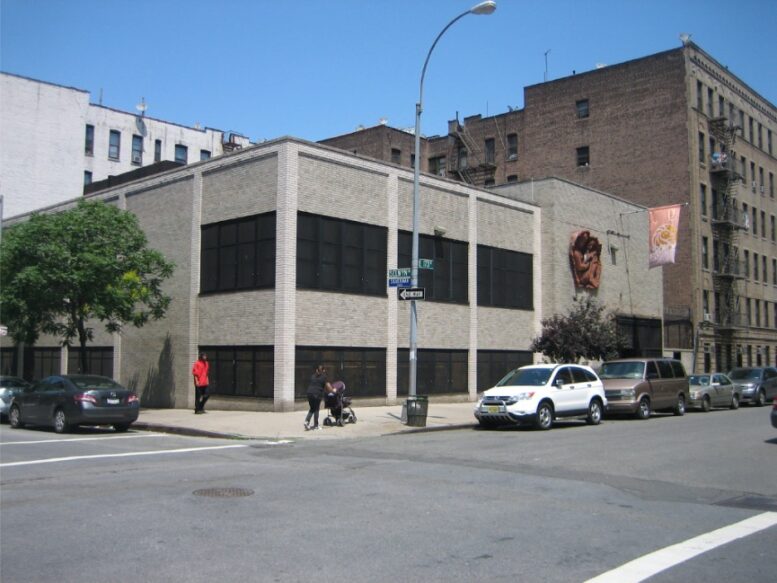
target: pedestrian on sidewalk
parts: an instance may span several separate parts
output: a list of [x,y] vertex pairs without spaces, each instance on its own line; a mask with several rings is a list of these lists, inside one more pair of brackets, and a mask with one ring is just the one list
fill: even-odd
[[208,377],[209,369],[209,364],[206,353],[202,352],[199,356],[199,359],[193,364],[192,371],[195,389],[195,405],[194,414],[201,414],[205,413],[204,407],[209,397],[208,391],[209,381]]
[[[316,430],[320,429],[319,422],[319,411],[321,402],[325,391],[329,392],[333,389],[327,379],[326,369],[324,365],[319,364],[311,377],[307,391],[307,395],[309,406],[309,410],[304,423],[305,430]],[[314,424],[310,424],[312,418]]]

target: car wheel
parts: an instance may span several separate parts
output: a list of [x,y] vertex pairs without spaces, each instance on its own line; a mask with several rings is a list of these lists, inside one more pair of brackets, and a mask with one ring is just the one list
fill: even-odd
[[685,398],[682,394],[678,396],[677,403],[673,411],[674,415],[679,416],[683,416],[686,410],[685,403]]
[[702,412],[709,412],[711,408],[711,405],[709,396],[705,396],[702,401],[701,408]]
[[113,424],[114,430],[117,432],[126,432],[129,428],[131,424],[129,423],[120,423],[116,424]]
[[536,424],[538,429],[544,430],[548,430],[552,427],[553,419],[553,410],[551,405],[547,402],[543,402],[538,406],[537,413],[537,419]]
[[353,414],[352,412],[351,417],[351,423],[354,424],[357,422],[357,418],[354,412]]
[[11,427],[15,429],[23,428],[25,426],[21,420],[21,413],[18,405],[14,405],[10,410],[9,415],[9,422]]
[[590,403],[588,408],[587,423],[593,425],[597,425],[601,422],[602,416],[602,406],[601,402],[597,399],[593,399]]
[[732,399],[730,404],[730,408],[736,410],[734,409],[738,409],[740,404],[739,400],[739,396],[735,393],[732,395]]
[[54,419],[54,429],[56,433],[64,433],[68,431],[70,427],[67,418],[67,416],[64,410],[60,408],[55,411],[53,421]]
[[651,412],[651,406],[648,397],[643,397],[640,401],[637,409],[635,414],[638,419],[649,419]]
[[766,398],[765,393],[763,389],[761,389],[758,393],[755,401],[755,405],[761,407],[765,405],[766,403]]

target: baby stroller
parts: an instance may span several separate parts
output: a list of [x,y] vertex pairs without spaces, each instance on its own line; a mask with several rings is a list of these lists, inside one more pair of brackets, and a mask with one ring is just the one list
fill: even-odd
[[341,427],[348,423],[356,423],[357,419],[355,414],[351,406],[351,398],[344,395],[346,388],[345,384],[341,381],[332,382],[332,391],[325,394],[325,405],[329,410],[329,414],[323,421],[323,426],[331,426],[335,425]]

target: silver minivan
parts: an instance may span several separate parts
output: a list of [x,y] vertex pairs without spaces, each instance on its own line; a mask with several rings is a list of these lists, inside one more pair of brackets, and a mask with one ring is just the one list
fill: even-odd
[[666,358],[631,358],[603,362],[598,374],[604,385],[607,402],[607,413],[612,414],[632,414],[641,419],[648,419],[653,411],[672,411],[676,415],[684,415],[689,391],[688,377],[682,363],[678,360]]

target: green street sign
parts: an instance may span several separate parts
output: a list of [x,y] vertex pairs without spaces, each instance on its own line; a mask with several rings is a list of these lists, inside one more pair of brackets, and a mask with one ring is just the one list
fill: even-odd
[[434,261],[431,259],[419,259],[418,268],[420,269],[433,270],[434,268]]
[[388,278],[392,278],[411,277],[411,268],[401,268],[397,269],[388,269]]

